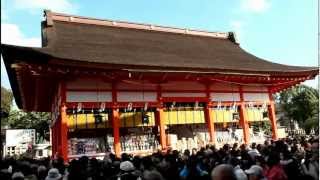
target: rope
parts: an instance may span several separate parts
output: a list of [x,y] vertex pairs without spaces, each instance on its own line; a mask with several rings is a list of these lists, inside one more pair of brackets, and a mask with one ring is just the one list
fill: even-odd
[[[243,85],[252,86],[261,86],[261,84],[254,84],[240,83],[231,81],[227,81],[213,78],[210,79],[213,80],[220,82],[223,82],[231,84]],[[298,82],[296,81],[292,80],[294,81],[282,82],[284,83],[270,84],[263,84],[266,85],[282,85],[289,84],[294,82]]]

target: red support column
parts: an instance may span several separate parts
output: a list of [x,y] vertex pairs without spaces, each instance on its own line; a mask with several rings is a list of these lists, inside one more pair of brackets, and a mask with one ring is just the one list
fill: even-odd
[[61,110],[61,117],[60,128],[61,126],[60,132],[61,140],[60,138],[61,144],[61,150],[60,154],[63,158],[65,162],[68,162],[68,135],[67,118],[67,111],[66,113],[67,107],[64,105],[62,105]]
[[206,106],[204,110],[205,119],[207,124],[208,129],[210,138],[210,143],[215,143],[215,132],[213,119],[212,115],[212,111],[209,106]]
[[215,131],[213,117],[213,112],[210,108],[211,103],[210,88],[210,84],[206,83],[208,84],[205,84],[206,88],[206,95],[207,101],[208,103],[204,109],[205,120],[207,124],[209,134],[210,138],[210,143],[212,143],[214,144],[216,140],[215,137]]
[[56,136],[55,129],[55,125],[54,123],[51,127],[51,141],[52,149],[51,147],[52,151],[52,156],[53,158],[56,152],[56,138],[55,140]]
[[[55,132],[54,143],[55,141],[55,154],[54,154],[55,156],[57,152],[58,154],[59,140],[58,127],[58,123],[59,122],[55,122],[54,128]],[[57,121],[59,119],[55,120]]]
[[247,120],[247,117],[245,111],[245,107],[244,103],[241,103],[240,108],[240,125],[242,126],[243,130],[243,139],[245,144],[248,144],[250,140],[249,128],[246,118]]
[[160,143],[162,147],[163,150],[167,148],[166,139],[165,129],[164,118],[163,119],[164,115],[163,108],[161,107],[162,108],[158,108],[156,112],[156,122],[158,122],[158,124],[160,132]]
[[54,147],[55,149],[53,155],[55,155],[58,151],[58,141],[57,126],[57,122],[55,122],[54,127],[54,138],[53,136]]
[[273,140],[277,140],[278,139],[277,126],[275,112],[275,108],[274,101],[272,95],[271,91],[270,93],[269,91],[269,99],[270,105],[268,107],[268,112],[269,118],[271,122],[272,132],[272,138]]
[[243,132],[243,139],[245,144],[248,144],[250,141],[250,137],[249,128],[247,120],[247,116],[245,110],[245,105],[244,101],[243,94],[242,86],[241,85],[239,89],[240,97],[240,102],[241,100],[240,107],[240,125],[242,126]]
[[61,141],[61,119],[62,118],[58,117],[56,123],[56,130],[57,138],[56,136],[57,146],[57,152],[60,157],[62,152]]
[[112,104],[113,104],[111,116],[113,132],[114,142],[114,151],[116,156],[119,157],[121,156],[121,152],[120,135],[120,129],[119,131],[120,125],[120,118],[119,111],[117,105],[117,97],[116,82],[112,82]]
[[119,157],[120,157],[121,153],[120,135],[119,129],[120,127],[120,118],[119,114],[118,109],[113,108],[112,111],[112,119],[113,129],[114,145],[114,151],[116,156]]

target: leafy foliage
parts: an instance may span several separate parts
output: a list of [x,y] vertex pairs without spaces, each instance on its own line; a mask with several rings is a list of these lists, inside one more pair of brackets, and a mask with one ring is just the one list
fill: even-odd
[[299,123],[300,126],[304,128],[307,133],[313,128],[318,131],[319,127],[318,125],[319,111],[319,95],[318,90],[304,85],[300,85],[291,89],[287,91],[280,93],[277,98],[279,111],[284,113],[280,119],[287,124],[288,124],[291,119]]
[[1,86],[1,111],[6,112],[4,113],[9,113],[11,109],[13,99],[13,95],[11,91]]
[[48,139],[47,134],[49,131],[49,127],[50,113],[42,112],[23,112],[19,110],[14,110],[10,112],[8,119],[8,126],[11,128],[21,129],[19,128],[28,129],[35,129],[38,134],[40,139]]
[[17,129],[35,129],[39,136],[38,139],[48,139],[49,125],[50,117],[50,113],[42,112],[23,112],[23,111],[11,108],[12,107],[13,99],[13,93],[5,88],[1,87],[1,107],[4,112],[8,113],[8,117],[2,117],[1,120],[1,127],[6,126],[10,128]]

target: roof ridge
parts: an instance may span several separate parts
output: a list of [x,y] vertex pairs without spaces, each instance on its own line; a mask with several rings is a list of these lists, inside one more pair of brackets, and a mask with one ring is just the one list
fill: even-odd
[[44,16],[46,17],[46,21],[48,26],[52,26],[54,24],[53,20],[58,21],[88,24],[106,26],[134,29],[154,31],[181,34],[209,37],[221,39],[228,39],[233,42],[237,44],[238,44],[238,42],[234,42],[233,38],[234,36],[234,32],[213,32],[202,30],[183,28],[165,26],[149,24],[142,23],[138,23],[123,21],[116,20],[102,19],[73,15],[62,13],[53,12],[49,10],[44,10]]

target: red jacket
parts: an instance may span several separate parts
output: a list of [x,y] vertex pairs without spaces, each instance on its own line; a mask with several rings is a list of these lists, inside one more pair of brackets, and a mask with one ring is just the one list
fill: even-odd
[[286,173],[284,171],[283,167],[279,164],[277,165],[275,165],[268,170],[267,171],[266,176],[268,180],[286,180],[288,179]]

